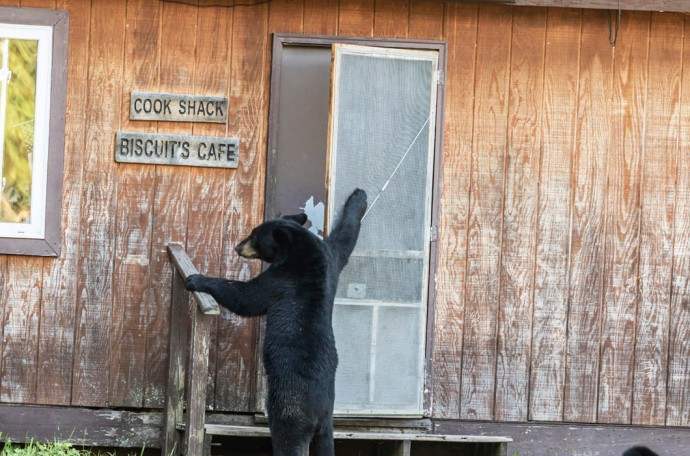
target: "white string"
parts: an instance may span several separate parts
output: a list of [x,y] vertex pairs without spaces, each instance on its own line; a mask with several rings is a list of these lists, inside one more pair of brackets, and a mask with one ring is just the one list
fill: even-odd
[[434,112],[432,111],[414,138],[404,154],[392,172],[390,176],[374,199],[365,212],[361,220],[363,221],[369,212],[373,207],[392,179],[404,160],[419,137],[426,126],[429,122]]

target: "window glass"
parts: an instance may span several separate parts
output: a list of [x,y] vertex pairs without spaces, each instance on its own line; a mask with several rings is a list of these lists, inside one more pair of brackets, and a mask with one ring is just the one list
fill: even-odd
[[36,81],[38,50],[38,40],[13,39],[3,38],[0,43],[2,86],[0,118],[4,117],[2,124],[4,128],[4,137],[0,148],[2,160],[0,167],[2,193],[0,205],[0,222],[26,224],[31,222],[31,193],[35,114]]

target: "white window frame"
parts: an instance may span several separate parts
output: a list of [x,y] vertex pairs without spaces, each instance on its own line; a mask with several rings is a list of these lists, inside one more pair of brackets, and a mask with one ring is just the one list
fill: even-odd
[[[47,256],[58,256],[60,251],[60,240],[62,213],[61,206],[65,136],[65,123],[67,80],[68,13],[64,11],[30,8],[0,7],[0,38],[38,40],[38,53],[32,163],[30,223],[0,222],[0,254]],[[3,139],[5,126],[3,122]]]
[[[52,27],[39,25],[0,24],[0,39],[38,40],[35,107],[34,120],[34,135],[33,142],[30,222],[26,223],[0,222],[0,237],[36,239],[42,239],[45,235],[45,217],[47,182],[47,170],[49,135],[50,96],[52,57],[51,49],[53,36]],[[2,168],[3,152],[0,148],[0,179],[3,179]],[[4,139],[4,131],[5,125],[0,125],[3,130],[2,138]],[[4,119],[4,112],[0,117]],[[0,187],[5,182],[0,182]]]

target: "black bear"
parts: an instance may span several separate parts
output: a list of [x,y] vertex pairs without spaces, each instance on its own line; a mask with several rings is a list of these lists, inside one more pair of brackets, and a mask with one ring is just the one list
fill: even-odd
[[210,293],[220,305],[241,316],[267,315],[263,358],[268,384],[267,411],[274,455],[304,456],[311,442],[317,455],[334,455],[332,417],[335,390],[335,374],[338,361],[332,325],[333,304],[340,273],[347,263],[357,241],[361,220],[367,207],[367,194],[358,188],[348,197],[339,220],[326,240],[322,240],[302,226],[308,218],[303,214],[286,216],[265,222],[254,229],[235,249],[242,257],[260,259],[270,264],[269,268],[252,280],[245,282],[206,277],[198,274],[188,277],[185,284],[188,290]]

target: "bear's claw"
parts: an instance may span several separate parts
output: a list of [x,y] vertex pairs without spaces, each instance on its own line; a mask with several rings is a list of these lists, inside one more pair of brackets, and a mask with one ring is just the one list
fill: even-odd
[[199,289],[199,284],[200,280],[204,277],[200,274],[194,274],[189,276],[188,276],[185,281],[185,286],[187,290],[192,291],[198,291]]
[[363,216],[366,210],[367,206],[367,194],[364,190],[357,188],[352,193],[348,198],[346,205],[346,210],[354,210],[358,213],[359,219]]

